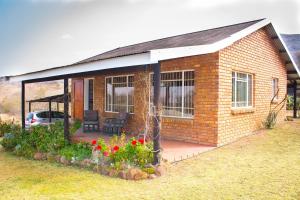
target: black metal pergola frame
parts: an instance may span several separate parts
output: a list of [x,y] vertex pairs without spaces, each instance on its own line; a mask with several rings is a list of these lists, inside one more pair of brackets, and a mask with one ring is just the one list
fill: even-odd
[[[79,78],[83,77],[96,76],[105,73],[118,72],[135,71],[145,69],[152,69],[153,73],[154,81],[154,86],[153,93],[154,91],[153,100],[155,112],[153,119],[153,135],[154,157],[154,164],[159,164],[160,160],[159,156],[161,148],[160,139],[160,120],[161,122],[160,113],[160,105],[159,101],[161,77],[160,76],[160,62],[155,64],[145,65],[127,66],[117,68],[107,69],[77,73],[54,76],[35,79],[25,80],[21,81],[21,113],[22,127],[24,130],[25,126],[25,85],[29,83],[33,83],[51,81],[60,80],[64,80],[64,92],[63,96],[64,110],[64,136],[66,141],[70,143],[69,119],[69,103],[70,99],[69,90],[69,79],[74,78]],[[49,110],[51,106],[51,100],[49,104]]]
[[[49,113],[49,120],[50,124],[52,121],[52,117],[50,113],[52,112],[52,103],[56,103],[56,110],[59,111],[59,103],[64,103],[64,94],[59,94],[61,95],[55,95],[41,98],[37,99],[30,100],[26,101],[28,103],[29,111],[30,113],[32,110],[32,103],[48,103]],[[70,93],[69,95],[69,101],[70,99]]]

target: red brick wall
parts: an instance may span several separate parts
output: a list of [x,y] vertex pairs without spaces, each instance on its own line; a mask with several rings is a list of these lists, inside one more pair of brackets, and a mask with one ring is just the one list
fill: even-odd
[[[236,140],[236,139],[249,134],[258,129],[262,128],[262,122],[266,119],[269,109],[270,102],[272,97],[272,78],[279,78],[279,101],[285,97],[286,91],[286,72],[284,62],[279,56],[278,50],[274,45],[270,37],[264,29],[261,29],[238,41],[232,45],[220,51],[219,70],[220,75],[219,88],[218,119],[218,145],[222,145]],[[254,106],[250,113],[244,113],[248,110],[239,110],[243,113],[238,114],[234,114],[231,109],[232,71],[244,72],[253,74],[254,82]],[[278,121],[283,122],[285,115],[285,108],[280,112]]]
[[[235,140],[240,137],[250,134],[261,127],[261,123],[266,117],[268,110],[272,90],[271,85],[273,77],[279,78],[279,85],[280,89],[279,100],[284,97],[286,90],[286,74],[284,64],[280,58],[278,52],[265,30],[261,29],[235,43],[229,47],[215,53],[203,55],[174,59],[161,62],[161,71],[188,70],[194,70],[195,74],[195,90],[194,101],[195,107],[193,119],[187,119],[167,117],[162,117],[162,137],[172,139],[211,145],[222,145]],[[128,71],[127,73],[107,74],[103,74],[95,77],[94,102],[94,109],[98,110],[101,119],[114,116],[115,114],[104,111],[105,101],[105,76],[127,74],[134,74],[135,113],[131,115],[127,129],[136,132],[143,129],[145,116],[144,114],[148,108],[148,93],[145,89],[147,85],[145,81],[149,79],[149,71]],[[254,76],[254,107],[251,113],[247,113],[233,114],[231,108],[231,84],[233,70],[243,72],[252,73]],[[282,121],[285,115],[285,111],[282,111],[279,116],[279,121]]]
[[162,121],[162,133],[165,138],[173,138],[173,139],[212,145],[216,145],[217,141],[217,103],[218,95],[217,91],[218,87],[218,72],[217,65],[219,57],[218,58],[218,53],[175,59],[162,62],[161,65],[162,71],[189,69],[193,69],[195,74],[195,87],[194,104],[195,108],[194,112],[195,114],[193,119],[168,118],[164,117]]
[[[216,145],[217,139],[217,103],[218,73],[217,67],[218,57],[218,53],[213,53],[215,54],[202,55],[169,60],[161,62],[161,71],[188,70],[194,70],[195,76],[195,90],[197,90],[194,95],[195,109],[195,115],[193,119],[187,119],[167,117],[162,117],[162,137],[172,139],[212,145]],[[146,89],[150,71],[141,70],[139,71],[129,71],[125,73],[108,73],[94,77],[94,109],[97,109],[102,120],[107,117],[112,117],[116,115],[115,113],[105,112],[105,77],[113,75],[124,75],[133,74],[135,81],[134,85],[135,89],[134,91],[135,97],[134,101],[135,111],[130,117],[127,130],[137,132],[142,130],[144,126],[145,113],[147,112],[148,106],[149,93]]]

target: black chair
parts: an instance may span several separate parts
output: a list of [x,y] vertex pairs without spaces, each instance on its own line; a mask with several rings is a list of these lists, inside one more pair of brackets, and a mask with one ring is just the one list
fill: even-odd
[[93,110],[85,110],[84,113],[83,130],[83,132],[93,131],[97,131],[101,130],[99,128],[99,119],[98,112]]
[[129,114],[124,112],[120,112],[117,118],[106,118],[104,122],[103,128],[103,132],[106,134],[110,134],[111,135],[115,134],[120,135],[122,130],[125,126],[127,123],[127,119],[128,121]]

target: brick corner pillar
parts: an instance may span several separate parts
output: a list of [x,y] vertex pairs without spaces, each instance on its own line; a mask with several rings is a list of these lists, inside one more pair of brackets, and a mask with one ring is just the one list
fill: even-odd
[[154,82],[153,101],[154,108],[153,125],[153,140],[154,156],[154,160],[153,164],[155,165],[160,164],[160,153],[161,149],[160,138],[161,137],[160,132],[160,120],[161,122],[160,115],[160,102],[159,104],[160,90],[161,79],[160,72],[160,63],[153,65],[153,70],[154,74],[153,76]]

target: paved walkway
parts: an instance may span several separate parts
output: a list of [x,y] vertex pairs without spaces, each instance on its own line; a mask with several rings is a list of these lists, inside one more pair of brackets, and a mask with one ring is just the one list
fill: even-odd
[[[162,157],[170,162],[175,162],[189,158],[199,154],[202,153],[209,151],[217,147],[208,146],[197,144],[186,142],[171,140],[162,139],[161,143],[162,149]],[[80,129],[72,136],[72,141],[77,142],[82,141],[87,142],[91,142],[92,140],[96,140],[100,137],[104,139],[108,143],[111,137],[112,136],[104,135],[106,134],[91,132],[93,133],[83,133],[81,129]],[[132,136],[128,136],[129,139]]]

